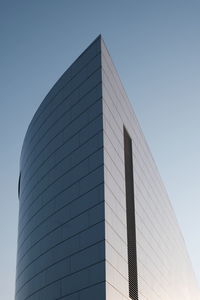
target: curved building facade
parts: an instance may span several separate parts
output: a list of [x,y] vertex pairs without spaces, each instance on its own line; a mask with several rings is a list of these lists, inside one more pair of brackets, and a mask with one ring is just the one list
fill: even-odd
[[53,300],[57,299],[74,300],[139,300],[200,300],[199,291],[178,225],[169,200],[130,103],[125,93],[120,80],[100,35],[81,55],[62,76],[48,94],[38,109],[31,122],[26,134],[22,150],[20,163],[19,198],[19,223],[16,286],[15,300]]

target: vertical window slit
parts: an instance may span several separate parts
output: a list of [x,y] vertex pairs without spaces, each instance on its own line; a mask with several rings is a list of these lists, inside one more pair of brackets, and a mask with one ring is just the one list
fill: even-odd
[[128,262],[129,284],[129,297],[134,300],[138,300],[138,289],[137,266],[137,262],[136,243],[136,239],[135,216],[135,211],[134,194],[133,173],[132,150],[132,141],[126,129],[124,127],[124,149],[125,171],[125,177],[126,199],[126,204],[127,226],[127,233],[128,255]]
[[21,171],[20,173],[18,183],[18,198],[20,198],[20,191],[21,177]]

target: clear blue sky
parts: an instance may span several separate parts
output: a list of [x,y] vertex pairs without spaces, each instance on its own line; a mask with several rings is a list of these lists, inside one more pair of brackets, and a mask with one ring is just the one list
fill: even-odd
[[0,191],[1,195],[0,208],[0,299],[5,300],[12,300],[14,293],[18,206],[17,189],[20,151],[27,127],[36,109],[54,83],[72,62],[99,33],[103,35],[117,68],[128,95],[132,102],[169,194],[185,239],[190,256],[199,282],[200,282],[200,181],[200,140],[199,136],[200,120],[200,0],[194,0],[58,0],[0,0],[0,146]]

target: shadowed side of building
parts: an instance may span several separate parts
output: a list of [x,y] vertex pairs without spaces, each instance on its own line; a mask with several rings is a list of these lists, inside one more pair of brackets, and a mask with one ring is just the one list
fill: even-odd
[[19,202],[20,206],[17,265],[16,290],[16,300],[35,299],[70,299],[105,299],[105,245],[104,200],[103,139],[102,100],[101,51],[100,38],[97,38],[82,54],[63,75],[48,94],[37,111],[28,129],[24,142],[21,157],[19,191]]

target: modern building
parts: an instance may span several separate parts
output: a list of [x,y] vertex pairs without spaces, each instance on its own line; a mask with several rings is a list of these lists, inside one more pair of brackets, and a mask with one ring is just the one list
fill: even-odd
[[16,300],[129,300],[200,300],[199,290],[176,218],[165,189],[134,112],[125,92],[102,38],[99,36],[78,58],[61,77],[43,101],[30,123],[24,142],[20,162],[19,197],[20,206],[16,286]]

